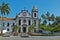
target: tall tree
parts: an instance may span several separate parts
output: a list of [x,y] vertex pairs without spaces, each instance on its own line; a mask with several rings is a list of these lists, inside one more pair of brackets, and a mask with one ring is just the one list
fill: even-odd
[[47,17],[50,17],[50,13],[48,11],[46,14]]
[[39,19],[38,29],[40,30],[41,28],[40,29],[41,23],[41,19]]
[[50,15],[49,11],[48,13],[47,11],[46,16],[47,20],[50,21],[51,20]]
[[48,21],[48,25],[50,23],[51,19],[50,13],[48,11],[46,14],[46,20]]
[[[2,1],[2,5],[0,7],[0,11],[2,15],[2,23],[3,25],[3,18],[7,13],[7,16],[10,12],[10,9],[7,3],[3,2]],[[3,33],[2,30],[3,30],[3,26],[2,26],[1,35]]]
[[47,21],[45,19],[43,22],[43,25],[46,25]]
[[14,32],[18,32],[19,30],[19,26],[15,25],[14,28],[13,26]]
[[43,13],[41,16],[43,20],[43,23],[41,24],[46,25],[47,22],[46,17]]
[[33,24],[29,27],[29,31],[31,32],[35,30],[35,23],[31,23]]
[[42,19],[46,19],[46,16],[43,14],[41,15]]
[[53,13],[51,16],[51,21],[54,21],[55,19],[55,17]]
[[58,24],[60,24],[60,16],[56,16],[55,19],[55,20],[52,25],[54,25],[54,26]]
[[60,23],[60,16],[58,16],[55,18],[57,23]]
[[[55,22],[55,15],[53,13],[51,16],[51,22],[52,22],[51,26],[54,27],[56,23]],[[54,24],[53,25],[53,23],[54,23]]]

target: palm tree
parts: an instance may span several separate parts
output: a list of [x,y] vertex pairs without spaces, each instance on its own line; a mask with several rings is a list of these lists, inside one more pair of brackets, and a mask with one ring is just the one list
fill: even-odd
[[54,27],[59,24],[60,24],[60,16],[56,16],[54,19],[54,21],[52,25]]
[[19,30],[20,27],[16,25],[13,27],[14,32],[14,36],[18,36]]
[[31,23],[33,24],[29,27],[29,31],[31,32],[35,30],[35,23]]
[[46,14],[46,20],[48,21],[48,25],[50,23],[51,19],[50,13],[48,11]]
[[49,22],[50,20],[50,13],[48,12],[47,11],[46,18]]
[[41,15],[42,19],[46,19],[46,16],[43,14]]
[[55,25],[55,26],[52,31],[54,32],[55,31],[59,31],[60,33],[60,24],[59,24]]
[[51,20],[54,21],[55,19],[55,17],[53,13],[51,16]]
[[45,19],[43,22],[43,25],[46,25],[47,21]]
[[39,19],[38,29],[40,30],[41,28],[40,29],[41,23],[41,19]]
[[[7,3],[3,2],[2,1],[2,5],[0,7],[0,11],[2,15],[2,24],[3,22],[3,18],[7,13],[7,16],[10,12],[10,9]],[[3,30],[3,26],[2,25],[1,35],[3,33],[2,30]]]
[[46,15],[48,17],[50,17],[50,13],[48,11]]
[[55,18],[57,23],[58,25],[60,22],[60,16],[58,16]]
[[15,25],[14,28],[13,26],[14,32],[18,32],[19,30],[19,26]]
[[51,16],[51,20],[52,24],[50,23],[52,27],[54,27],[56,23],[55,22],[55,15],[53,13]]

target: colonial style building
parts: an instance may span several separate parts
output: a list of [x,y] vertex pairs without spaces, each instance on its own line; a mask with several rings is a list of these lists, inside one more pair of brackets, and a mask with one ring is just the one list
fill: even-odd
[[21,10],[21,12],[15,17],[17,18],[3,18],[3,22],[2,23],[2,18],[0,18],[0,26],[4,26],[2,27],[8,31],[12,32],[12,27],[13,29],[14,25],[18,24],[20,28],[20,32],[26,32],[27,33],[28,32],[28,28],[31,27],[32,23],[33,23],[37,24],[35,25],[36,31],[38,29],[38,25],[39,21],[38,16],[38,10],[36,6],[33,6],[33,8],[30,14],[28,11],[29,10],[23,9],[25,10]]

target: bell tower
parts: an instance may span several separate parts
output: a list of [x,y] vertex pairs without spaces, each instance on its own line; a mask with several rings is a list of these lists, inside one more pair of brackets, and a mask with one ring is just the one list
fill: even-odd
[[33,18],[37,18],[38,16],[38,10],[36,6],[37,5],[34,5],[32,11],[32,16]]

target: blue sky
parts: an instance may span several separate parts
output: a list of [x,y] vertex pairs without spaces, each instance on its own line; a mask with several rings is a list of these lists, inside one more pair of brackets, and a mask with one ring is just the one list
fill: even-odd
[[[48,12],[49,10],[50,14],[55,14],[55,16],[60,16],[60,0],[4,0],[0,0],[0,6],[2,2],[3,1],[10,4],[9,5],[9,6],[11,10],[9,16],[8,14],[8,18],[15,18],[16,17],[16,13],[22,12],[21,11],[23,8],[24,10],[24,7],[31,13],[33,6],[36,5],[38,9],[38,15],[39,19],[42,13],[45,14],[46,14],[47,10]],[[1,15],[1,14],[0,13],[0,15]]]

